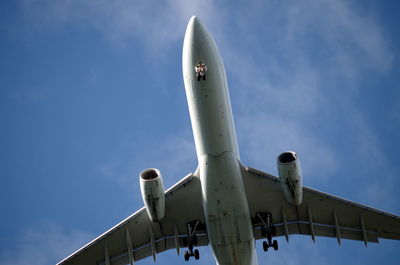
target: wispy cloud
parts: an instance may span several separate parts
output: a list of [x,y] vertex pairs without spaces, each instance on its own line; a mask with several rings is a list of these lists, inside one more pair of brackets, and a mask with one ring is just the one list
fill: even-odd
[[[146,150],[138,150],[130,140],[126,140],[106,162],[98,168],[101,173],[125,187],[126,186],[132,187],[132,183],[139,183],[139,173],[146,168],[154,167],[158,168],[163,176],[165,188],[168,188],[189,173],[194,172],[196,168],[196,155],[192,136],[188,133],[178,133],[166,139],[158,140],[145,144]],[[122,157],[115,155],[120,153],[123,154],[129,154],[128,157]]]
[[399,196],[397,195],[396,188],[398,184],[396,183],[397,177],[389,173],[382,173],[370,181],[362,186],[362,191],[358,197],[361,202],[376,208],[386,211],[391,212],[397,215],[400,215],[400,209],[398,205],[398,200]]
[[[343,161],[343,154],[337,153],[335,146],[330,143],[316,126],[320,122],[321,129],[330,127],[330,123],[340,123],[351,132],[350,138],[355,140],[350,142],[358,156],[385,161],[385,154],[380,149],[380,145],[371,126],[364,117],[364,111],[352,103],[363,90],[362,77],[372,73],[378,75],[387,73],[392,68],[393,53],[382,29],[370,10],[362,10],[345,1],[302,1],[302,2],[255,4],[250,12],[257,12],[257,8],[262,7],[265,13],[262,20],[252,19],[248,24],[265,24],[266,31],[254,33],[243,25],[238,25],[231,20],[238,41],[234,41],[228,36],[224,36],[221,43],[233,93],[234,106],[239,118],[237,122],[238,133],[242,140],[242,151],[258,164],[262,158],[272,157],[271,152],[277,152],[275,156],[279,154],[277,149],[296,149],[310,158],[309,162],[327,169],[331,172]],[[248,16],[241,11],[236,11],[231,17],[246,24]],[[263,33],[273,37],[262,37]],[[316,167],[306,167],[311,171]]]
[[[275,158],[281,152],[289,149],[299,152],[304,170],[314,179],[326,176],[313,174],[323,168],[325,174],[336,172],[351,156],[344,151],[337,151],[334,143],[329,143],[324,132],[329,132],[333,123],[346,130],[348,148],[359,160],[356,165],[367,171],[372,165],[366,162],[379,161],[383,167],[387,162],[376,133],[361,109],[352,103],[356,97],[363,94],[363,77],[370,75],[384,75],[392,70],[394,56],[389,41],[371,10],[354,6],[354,2],[340,1],[293,1],[289,2],[253,1],[242,8],[229,8],[212,0],[188,1],[180,0],[160,2],[141,0],[137,1],[119,0],[78,1],[70,0],[20,0],[25,17],[39,29],[75,24],[94,29],[113,43],[123,46],[132,41],[142,43],[149,55],[159,55],[175,45],[180,47],[187,21],[191,15],[198,15],[210,29],[216,38],[228,70],[229,80],[242,156],[250,166],[259,167],[275,173]],[[138,174],[143,168],[156,167],[162,170],[167,187],[195,168],[195,152],[191,134],[178,134],[148,145],[147,150],[135,150],[132,139],[124,140],[107,161],[98,170],[125,186],[137,188]],[[28,231],[22,235],[18,253],[1,253],[0,263],[9,264],[47,264],[73,251],[84,241],[91,239],[87,234],[76,231],[68,231],[55,227],[49,231],[42,229]],[[303,254],[302,242],[298,251],[291,249],[282,256],[268,256],[268,263],[296,264],[305,257],[310,264],[330,264],[327,260],[311,247],[307,247],[307,258]],[[395,201],[390,195],[385,196],[386,187],[396,187],[392,176],[387,176],[375,182],[360,183],[360,188],[371,204],[384,200]],[[393,112],[399,124],[398,111],[394,108]],[[127,149],[131,148],[123,158],[119,154]],[[391,188],[389,194],[396,194]],[[43,249],[50,250],[43,254]]]
[[[303,56],[299,51],[312,47],[308,46],[318,37],[327,45],[319,48],[328,49],[328,60],[335,60],[335,64],[341,64],[340,70],[350,70],[354,66],[351,62],[357,64],[356,68],[360,68],[359,62],[350,60],[356,57],[368,62],[369,66],[382,71],[389,69],[394,56],[388,51],[389,45],[388,41],[384,38],[382,30],[368,10],[357,11],[350,3],[343,1],[326,1],[322,2],[309,0],[300,2],[280,3],[265,3],[265,1],[254,1],[242,9],[229,9],[224,4],[209,0],[195,1],[174,0],[165,2],[116,0],[79,1],[75,0],[19,0],[24,15],[36,28],[65,26],[67,24],[78,24],[84,27],[93,27],[109,39],[118,42],[123,42],[129,40],[141,40],[157,48],[167,46],[182,38],[187,21],[193,14],[201,17],[213,30],[216,35],[234,32],[236,37],[240,37],[241,42],[237,43],[230,43],[224,46],[232,48],[246,40],[254,41],[247,25],[258,24],[266,24],[266,29],[271,29],[271,25],[278,27],[268,33],[276,37],[275,41],[285,52],[289,52],[290,60],[297,60],[295,54]],[[252,49],[268,51],[262,46],[252,43]],[[248,13],[255,14],[249,19]],[[259,32],[255,34],[266,34],[266,32]]]
[[[187,21],[191,15],[198,15],[212,31],[222,51],[228,72],[237,121],[238,132],[242,145],[241,150],[252,164],[261,165],[267,161],[261,161],[264,156],[271,162],[282,150],[293,149],[311,161],[320,161],[324,156],[321,166],[332,173],[341,161],[341,156],[315,129],[314,124],[347,117],[340,122],[352,130],[354,148],[361,157],[366,156],[385,160],[373,130],[363,116],[363,111],[350,104],[361,92],[362,77],[372,70],[381,75],[391,70],[393,57],[389,42],[371,10],[356,8],[350,3],[343,1],[307,1],[286,3],[254,1],[241,9],[227,8],[211,0],[189,1],[178,0],[156,3],[149,1],[103,0],[97,1],[51,0],[21,0],[20,4],[26,17],[38,28],[63,26],[73,24],[94,28],[107,39],[122,45],[130,41],[141,42],[154,54],[159,54],[182,40]],[[150,160],[153,165],[158,164],[174,175],[181,164],[186,164],[186,152],[169,152],[175,148],[193,153],[192,137],[188,136],[183,139],[171,137],[166,143],[163,152],[172,155],[168,160],[156,153],[151,157],[140,155],[141,159],[129,162],[136,165],[144,165]],[[137,168],[122,169],[121,162],[115,161],[101,166],[103,174],[124,176],[130,180],[132,174],[136,176]],[[305,166],[306,170],[313,171],[316,166]],[[253,26],[265,31],[252,31]],[[271,165],[267,170],[274,170],[275,165]]]
[[[342,68],[338,68],[342,74],[351,67],[361,68],[364,66],[370,67],[383,72],[388,70],[391,66],[393,55],[389,50],[390,46],[388,41],[384,36],[383,31],[370,9],[364,8],[345,1],[301,1],[289,6],[288,11],[288,25],[285,30],[287,41],[291,43],[297,49],[307,48],[316,38],[321,38],[322,44],[321,49],[328,49],[328,56],[344,56],[349,59],[354,58],[359,58],[367,64],[360,64],[358,60],[351,64],[341,64]],[[340,64],[340,60],[333,63]]]
[[241,124],[239,132],[241,145],[244,149],[245,157],[251,162],[250,166],[256,166],[260,168],[264,168],[272,174],[276,174],[276,157],[283,151],[294,150],[298,153],[304,172],[319,172],[323,169],[324,175],[307,174],[306,180],[314,176],[318,178],[327,178],[331,172],[337,169],[337,164],[334,151],[321,141],[321,139],[315,138],[311,132],[304,129],[302,124],[296,120],[281,118],[263,113],[258,113],[251,117],[246,115],[240,117],[238,121]]
[[49,265],[54,264],[74,251],[93,238],[93,235],[73,229],[65,229],[54,224],[50,223],[46,223],[39,226],[35,226],[23,229],[18,234],[18,244],[11,249],[4,249],[0,251],[0,264],[7,264],[24,265],[33,264],[38,264]]
[[108,39],[119,45],[124,45],[129,41],[139,41],[149,48],[149,52],[155,52],[159,55],[161,51],[157,52],[162,47],[164,52],[177,40],[181,41],[187,21],[190,17],[196,14],[211,22],[214,21],[216,11],[214,2],[210,0],[196,1],[189,1],[178,0],[157,2],[153,1],[139,0],[135,1],[121,0],[91,0],[87,1],[67,0],[52,1],[50,0],[20,0],[20,4],[23,10],[25,17],[38,29],[64,26],[68,24],[79,24],[80,26],[94,28]]
[[[95,28],[108,39],[122,44],[129,41],[143,41],[152,52],[158,53],[181,41],[188,18],[193,14],[198,15],[213,32],[223,53],[229,75],[235,109],[239,117],[237,124],[246,146],[254,147],[268,139],[282,139],[278,144],[285,147],[290,142],[295,147],[303,148],[307,155],[324,153],[332,169],[340,158],[316,131],[303,129],[311,123],[346,117],[342,122],[353,130],[354,138],[359,140],[352,143],[361,157],[368,153],[370,157],[385,157],[379,146],[374,131],[363,116],[363,112],[351,103],[362,91],[362,77],[373,71],[380,75],[390,71],[394,56],[388,41],[372,10],[344,1],[296,1],[287,3],[258,1],[254,1],[241,9],[229,9],[211,0],[199,1],[189,1],[178,0],[156,3],[149,1],[103,0],[97,1],[51,0],[21,0],[20,3],[26,17],[38,27],[51,27],[74,23]],[[240,124],[250,119],[255,126],[243,128]],[[259,28],[263,27],[266,31],[251,31],[252,26]],[[250,153],[256,151],[245,148],[241,150]],[[276,150],[266,145],[265,150]]]

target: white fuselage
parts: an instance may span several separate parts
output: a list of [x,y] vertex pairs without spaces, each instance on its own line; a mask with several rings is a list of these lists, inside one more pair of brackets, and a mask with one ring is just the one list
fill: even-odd
[[[239,159],[239,154],[224,66],[215,43],[212,37],[196,17],[192,17],[186,31],[183,48],[183,72],[185,87],[199,165],[199,170],[202,188],[204,214],[209,240],[217,263],[221,265],[230,264],[237,264],[244,265],[257,264],[255,249],[255,242],[247,199],[243,184]],[[200,62],[207,65],[206,80],[197,80],[195,68]]]

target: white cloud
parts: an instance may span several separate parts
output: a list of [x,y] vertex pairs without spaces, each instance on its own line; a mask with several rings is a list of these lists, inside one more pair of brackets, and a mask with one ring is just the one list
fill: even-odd
[[[256,164],[262,165],[263,156],[274,162],[279,152],[292,148],[310,161],[323,161],[315,166],[304,166],[310,170],[322,167],[332,172],[343,158],[334,151],[335,147],[327,142],[319,132],[307,128],[311,122],[323,124],[330,120],[339,120],[346,130],[352,130],[353,147],[358,156],[376,161],[386,161],[374,131],[363,116],[363,111],[351,104],[362,88],[360,77],[368,74],[371,69],[383,74],[391,69],[393,56],[389,42],[371,10],[343,1],[310,1],[280,3],[256,1],[241,8],[231,8],[210,0],[196,1],[173,0],[164,2],[116,0],[81,1],[69,0],[20,0],[25,14],[38,27],[62,26],[69,23],[92,27],[109,39],[122,44],[128,41],[140,40],[155,54],[163,53],[182,39],[187,21],[191,15],[198,15],[212,31],[223,54],[230,82],[237,121],[238,133],[244,146],[240,149]],[[158,165],[172,175],[179,174],[179,165],[187,164],[189,159],[186,153],[194,154],[192,136],[166,139],[164,146],[153,146],[148,148],[160,152],[149,152],[153,155],[131,154],[135,159],[129,168],[121,166],[122,161],[112,161],[101,167],[104,174],[121,176],[127,181],[137,174],[138,167]],[[185,150],[182,152],[174,152],[170,150]],[[271,171],[276,166],[270,165]]]
[[400,209],[398,206],[398,197],[396,190],[395,190],[397,186],[396,181],[396,177],[392,175],[383,173],[378,177],[362,185],[361,191],[358,197],[366,204],[384,211],[388,211],[398,215],[400,213]]
[[[391,70],[393,53],[382,29],[370,10],[363,10],[345,1],[296,1],[284,5],[279,3],[255,4],[250,12],[258,13],[257,8],[264,8],[264,19],[252,18],[247,25],[264,26],[265,30],[253,32],[251,28],[233,23],[225,27],[232,28],[236,35],[233,42],[227,34],[220,44],[222,48],[230,81],[230,86],[233,91],[234,112],[240,117],[237,123],[238,133],[242,140],[242,148],[256,164],[261,164],[265,158],[276,157],[279,153],[278,149],[296,149],[312,163],[319,162],[315,167],[307,166],[311,171],[318,167],[325,168],[332,172],[345,158],[346,153],[335,153],[336,144],[326,142],[325,136],[314,126],[319,122],[322,128],[338,122],[354,141],[350,142],[357,155],[370,161],[385,161],[385,155],[381,148],[374,131],[365,116],[364,111],[353,103],[362,93],[364,77],[374,71],[374,75],[384,74]],[[245,24],[249,12],[237,11],[231,16]],[[273,37],[263,37],[269,34]]]
[[[324,42],[320,49],[329,49],[330,55],[341,54],[345,54],[347,58],[356,58],[360,59],[375,70],[386,72],[391,66],[393,56],[389,49],[389,45],[383,34],[382,29],[377,22],[370,10],[352,6],[352,3],[344,1],[301,1],[289,6],[289,14],[288,25],[285,30],[287,39],[296,49],[304,47],[309,44],[316,38],[320,38]],[[351,67],[362,68],[363,66],[358,60],[351,64],[341,64],[339,69],[341,74]],[[335,64],[341,63],[336,61]]]
[[[241,129],[239,131],[241,146],[245,148],[243,153],[251,162],[250,166],[264,168],[271,174],[277,174],[276,163],[276,158],[282,152],[292,150],[298,153],[303,169],[303,175],[306,174],[306,180],[315,177],[320,179],[328,177],[330,173],[337,169],[337,162],[333,150],[326,145],[322,143],[320,139],[313,137],[312,132],[305,130],[303,125],[295,120],[282,118],[276,116],[263,113],[258,113],[251,116],[241,116],[239,120]],[[312,173],[324,171],[323,175]]]
[[357,131],[357,135],[353,139],[355,145],[357,149],[355,150],[358,154],[366,163],[371,164],[377,167],[381,167],[385,164],[386,154],[380,149],[381,144],[378,140],[374,133],[374,130],[368,126],[368,124],[362,114],[356,111],[354,111],[349,113],[347,117],[349,123],[353,125],[355,130]]
[[28,265],[33,264],[38,264],[47,265],[54,264],[74,251],[93,238],[93,235],[72,229],[65,229],[51,223],[47,223],[39,226],[30,227],[23,230],[19,233],[17,245],[10,250],[4,249],[0,251],[0,264]]
[[[110,160],[97,168],[102,174],[117,182],[123,187],[132,187],[132,183],[139,183],[139,173],[144,169],[152,167],[158,168],[163,176],[165,188],[169,187],[188,174],[196,171],[196,154],[192,135],[188,133],[185,134],[177,132],[177,134],[165,139],[156,139],[152,142],[140,146],[146,146],[144,150],[139,150],[134,146],[138,144],[126,139],[109,159]],[[129,155],[121,158],[118,154]],[[138,184],[135,188],[139,188]]]
[[[343,62],[341,69],[350,69],[353,65],[343,58],[344,53],[347,59],[351,58],[354,50],[350,51],[346,48],[355,48],[360,56],[376,69],[384,71],[390,68],[393,56],[388,50],[388,43],[384,37],[381,29],[368,10],[356,10],[350,3],[343,1],[315,1],[311,0],[281,4],[262,1],[255,1],[241,8],[229,8],[226,3],[217,3],[211,0],[183,1],[185,0],[153,1],[139,0],[135,1],[123,0],[91,0],[87,1],[69,0],[20,0],[20,5],[26,18],[38,28],[60,26],[68,24],[78,24],[82,27],[93,27],[110,39],[117,42],[123,43],[128,39],[141,40],[145,42],[148,47],[157,48],[169,46],[176,41],[181,41],[187,21],[193,15],[198,15],[217,35],[231,33],[233,28],[237,28],[233,32],[241,42],[247,39],[253,41],[255,35],[270,34],[276,36],[274,42],[281,44],[292,60],[294,55],[311,43],[315,37],[322,38],[327,46],[321,49],[331,48],[332,56],[338,58],[336,64]],[[275,27],[273,32],[259,32],[254,33],[250,27],[253,23],[264,24],[266,29],[271,30],[271,24]],[[265,48],[254,43],[252,49],[263,50]],[[228,43],[226,47],[234,47]]]
[[[275,159],[279,152],[292,149],[300,153],[304,170],[314,171],[318,166],[332,172],[343,159],[318,132],[307,128],[311,120],[321,122],[325,119],[348,117],[343,119],[348,131],[353,129],[354,146],[358,156],[363,157],[371,156],[381,158],[384,164],[385,156],[373,130],[365,118],[363,112],[351,103],[361,90],[360,78],[374,70],[381,74],[391,70],[393,55],[387,40],[378,22],[365,10],[355,9],[350,3],[343,1],[293,1],[286,5],[263,1],[255,1],[245,8],[222,9],[212,0],[192,1],[181,0],[161,2],[116,0],[81,1],[67,0],[22,0],[21,4],[25,13],[37,28],[62,26],[69,23],[76,23],[86,27],[92,27],[115,43],[123,45],[128,41],[141,41],[155,53],[164,53],[172,44],[181,43],[188,17],[197,14],[214,33],[227,65],[232,93],[236,108],[238,133],[241,138],[241,150],[252,161],[249,166],[269,164],[271,173],[275,172]],[[132,178],[136,182],[139,171],[147,167],[158,167],[171,185],[193,168],[195,154],[192,136],[179,134],[164,140],[162,145],[150,145],[148,150],[131,151],[131,156],[120,159],[118,147],[110,161],[99,169],[105,174],[132,187]],[[49,264],[69,253],[92,237],[78,231],[68,231],[52,226],[46,228],[32,229],[22,234],[18,253],[1,252],[0,264]],[[283,257],[284,263],[293,264],[307,257],[315,264],[328,263],[311,247],[307,247],[308,257],[303,256],[304,248]],[[385,184],[366,190],[366,195],[374,201],[382,200]],[[283,261],[271,255],[267,263],[280,263]],[[392,178],[387,178],[384,183],[392,183]],[[315,47],[313,43],[321,43],[321,47]],[[129,141],[125,148],[133,148]],[[252,29],[252,25],[257,26],[255,33]]]
[[[225,7],[210,0],[196,1],[177,0],[162,2],[116,0],[81,1],[69,0],[20,0],[24,13],[39,28],[78,23],[84,27],[92,27],[109,39],[124,46],[124,42],[141,40],[155,54],[163,53],[182,39],[188,18],[194,14],[199,16],[212,31],[224,56],[229,77],[237,120],[238,133],[245,145],[240,149],[252,159],[252,163],[261,165],[263,157],[273,158],[286,149],[294,149],[311,161],[318,161],[322,155],[326,159],[319,165],[333,171],[341,159],[316,131],[305,129],[311,120],[323,120],[347,115],[347,127],[352,128],[357,152],[362,156],[373,154],[377,157],[384,157],[373,131],[360,110],[350,104],[360,91],[360,78],[371,68],[383,74],[391,68],[393,55],[381,28],[370,11],[358,9],[344,1],[313,1],[291,2],[285,4],[261,1],[257,1],[238,9]],[[194,156],[192,136],[167,140],[164,147],[150,147],[171,155],[169,159],[157,154],[151,157],[140,155],[140,161],[130,161],[132,165],[158,164],[173,175],[178,173],[178,165],[187,164],[186,152],[173,153],[169,150],[185,150]],[[137,167],[121,167],[121,161],[112,161],[101,167],[104,174],[123,176],[130,181],[132,175],[136,175]],[[314,47],[315,43],[319,43],[321,47]],[[253,32],[252,25],[258,29]]]
[[21,6],[27,19],[38,29],[50,27],[59,27],[68,24],[77,24],[81,27],[92,27],[102,34],[108,39],[119,45],[125,46],[127,41],[139,41],[147,47],[151,49],[148,50],[159,55],[163,53],[177,40],[181,41],[185,28],[187,22],[192,15],[198,15],[209,21],[214,21],[216,10],[214,2],[210,0],[194,1],[173,0],[169,1],[156,1],[138,0],[134,1],[124,0],[91,0],[87,1],[71,0],[60,0],[56,1],[48,0],[20,0]]

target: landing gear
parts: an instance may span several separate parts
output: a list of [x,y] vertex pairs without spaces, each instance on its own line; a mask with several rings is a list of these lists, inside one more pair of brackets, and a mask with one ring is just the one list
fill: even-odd
[[261,230],[261,232],[262,236],[266,237],[268,241],[263,241],[263,248],[264,252],[267,252],[269,247],[272,247],[275,251],[278,250],[278,244],[277,240],[272,240],[272,235],[275,234],[275,227],[272,226],[272,217],[271,213],[257,213],[257,217],[260,219],[264,226]]
[[266,252],[268,251],[268,247],[269,247],[266,241],[263,241],[263,251]]
[[206,75],[205,75],[207,71],[207,67],[204,63],[200,61],[195,67],[196,77],[197,81],[206,80]]
[[184,257],[185,261],[188,261],[190,257],[190,255],[188,251],[185,251]]
[[206,80],[206,76],[204,72],[203,74],[197,73],[196,79],[198,80],[196,81],[201,81],[201,80],[205,81]]
[[195,257],[196,260],[198,260],[200,256],[199,252],[196,248],[194,251],[194,245],[198,244],[197,243],[197,237],[195,233],[197,227],[199,223],[199,220],[192,222],[187,224],[188,236],[182,241],[185,243],[183,244],[188,246],[188,250],[186,252],[185,250],[184,257],[185,261],[187,261],[191,258],[189,257]]
[[275,251],[278,250],[278,244],[277,240],[274,240],[273,243],[273,248]]
[[278,244],[277,240],[273,240],[272,242],[272,240],[268,238],[268,243],[267,241],[263,241],[263,248],[264,252],[267,252],[269,247],[272,247],[275,251],[278,250]]
[[188,261],[191,256],[194,256],[196,260],[198,260],[200,256],[199,252],[196,248],[193,252],[193,248],[190,253],[190,251],[185,251],[184,257],[185,261]]

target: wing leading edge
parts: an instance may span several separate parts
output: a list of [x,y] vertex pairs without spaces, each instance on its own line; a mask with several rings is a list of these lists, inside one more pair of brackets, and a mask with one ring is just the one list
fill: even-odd
[[378,238],[393,239],[400,240],[400,217],[337,197],[305,187],[303,189],[303,201],[301,205],[295,206],[287,203],[282,191],[279,178],[251,168],[243,168],[243,177],[251,214],[253,218],[253,225],[255,229],[255,238],[259,239],[263,238],[261,231],[263,224],[257,217],[257,213],[263,213],[268,212],[272,214],[272,223],[275,228],[274,236],[285,236],[287,241],[290,234],[298,234],[309,235],[314,241],[316,236],[335,237],[340,245],[342,239],[350,239],[363,241],[366,246],[368,242],[378,242]]
[[118,224],[56,265],[73,265],[81,264],[92,265],[103,264],[107,265],[124,264],[132,264],[136,261],[151,256],[156,260],[156,254],[165,251],[169,249],[176,248],[179,255],[179,248],[185,246],[184,242],[187,234],[187,224],[193,221],[199,220],[199,225],[196,231],[197,239],[197,246],[203,246],[208,245],[208,239],[204,223],[200,181],[197,176],[190,174],[166,191],[165,208],[165,217],[160,223],[152,223],[149,218],[145,208],[142,208]]

